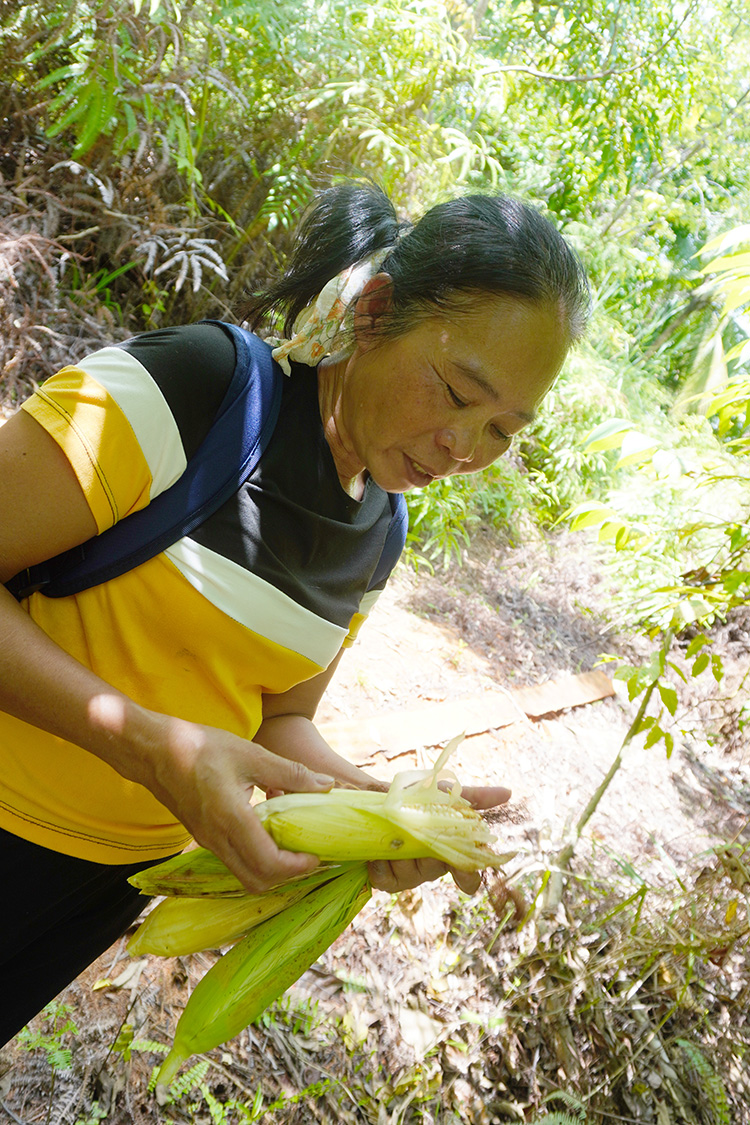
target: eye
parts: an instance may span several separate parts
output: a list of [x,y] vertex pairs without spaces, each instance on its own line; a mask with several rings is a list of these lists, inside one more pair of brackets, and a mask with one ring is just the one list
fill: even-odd
[[[463,408],[469,405],[468,401],[462,398],[445,379],[441,379],[445,387],[452,404],[458,408]],[[512,440],[512,436],[507,434],[493,424],[489,429],[495,440],[510,444]]]
[[468,403],[459,396],[451,386],[450,384],[444,381],[446,389],[453,404],[458,407],[465,407]]

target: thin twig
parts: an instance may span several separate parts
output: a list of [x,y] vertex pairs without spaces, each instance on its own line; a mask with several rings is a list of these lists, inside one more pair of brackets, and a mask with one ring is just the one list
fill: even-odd
[[0,1107],[10,1118],[13,1121],[18,1125],[27,1125],[29,1124],[19,1117],[4,1101],[0,1100]]

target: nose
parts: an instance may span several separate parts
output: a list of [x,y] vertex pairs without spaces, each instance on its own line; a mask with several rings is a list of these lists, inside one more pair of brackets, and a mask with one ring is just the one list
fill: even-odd
[[441,432],[439,442],[455,461],[462,462],[471,462],[474,458],[478,441],[477,435],[469,430],[456,430],[446,429]]

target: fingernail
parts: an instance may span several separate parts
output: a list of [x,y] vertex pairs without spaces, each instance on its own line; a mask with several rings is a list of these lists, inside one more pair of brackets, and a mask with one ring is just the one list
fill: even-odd
[[314,777],[316,784],[324,788],[331,788],[334,783],[334,779],[332,776],[320,774],[316,774]]

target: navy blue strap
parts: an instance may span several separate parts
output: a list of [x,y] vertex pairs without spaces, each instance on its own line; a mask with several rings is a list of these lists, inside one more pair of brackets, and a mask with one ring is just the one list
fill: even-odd
[[88,542],[16,576],[7,585],[18,599],[38,590],[51,597],[67,596],[108,581],[147,561],[196,528],[238,490],[256,466],[274,430],[280,406],[283,374],[271,357],[271,348],[257,337],[231,324],[222,325],[231,332],[237,355],[234,375],[212,427],[178,481],[143,509],[127,517]]
[[368,587],[368,591],[383,585],[398,561],[405,545],[408,526],[408,511],[403,495],[399,494],[390,494],[389,498],[391,503],[392,515],[382,553],[378,564]]

